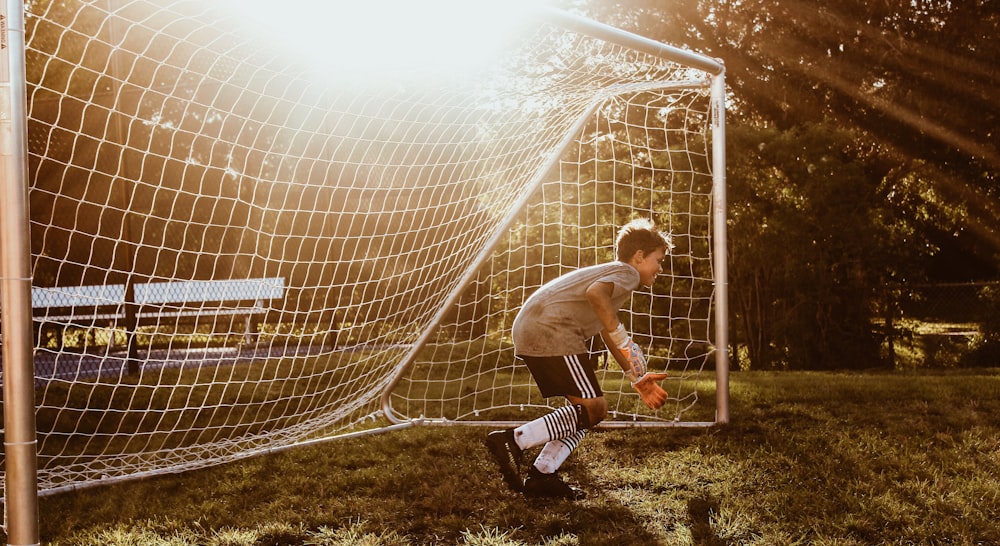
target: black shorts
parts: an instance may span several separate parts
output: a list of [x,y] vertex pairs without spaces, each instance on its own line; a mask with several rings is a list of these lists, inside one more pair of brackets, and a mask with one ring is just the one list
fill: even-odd
[[556,396],[575,396],[583,398],[596,398],[604,396],[595,373],[595,358],[589,354],[548,357],[517,356],[527,365],[544,398]]

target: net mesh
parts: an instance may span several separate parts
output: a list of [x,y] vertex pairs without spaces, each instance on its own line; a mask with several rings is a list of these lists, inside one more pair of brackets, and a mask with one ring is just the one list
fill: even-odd
[[651,217],[673,234],[676,248],[655,287],[635,293],[621,317],[657,369],[668,369],[671,404],[656,413],[643,408],[615,365],[603,364],[599,375],[610,402],[612,421],[664,422],[711,419],[712,408],[698,403],[714,390],[713,376],[702,373],[712,354],[709,323],[714,293],[712,250],[711,102],[707,75],[658,57],[540,21],[517,39],[519,46],[469,78],[387,84],[336,78],[267,44],[244,19],[212,2],[101,0],[27,3],[28,136],[39,479],[43,493],[130,477],[198,468],[319,438],[375,429],[406,419],[437,421],[524,420],[549,407],[513,357],[509,326],[523,299],[543,282],[572,269],[612,259],[616,228],[634,217]]

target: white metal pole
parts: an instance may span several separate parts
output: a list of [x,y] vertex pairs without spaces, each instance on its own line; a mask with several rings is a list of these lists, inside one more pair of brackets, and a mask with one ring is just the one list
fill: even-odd
[[716,406],[716,423],[725,424],[729,422],[729,369],[728,296],[726,191],[725,98],[725,80],[723,71],[713,77],[712,87],[713,149],[713,214],[714,262],[716,288],[715,323]]
[[5,487],[5,505],[9,545],[33,545],[39,543],[36,438],[34,408],[34,384],[30,262],[29,218],[27,204],[25,38],[23,4],[22,0],[6,0],[0,13],[0,294],[1,302],[4,415]]
[[548,20],[558,26],[614,43],[698,69],[713,75],[721,75],[724,70],[724,65],[716,59],[672,46],[626,31],[549,6],[542,5],[538,7]]

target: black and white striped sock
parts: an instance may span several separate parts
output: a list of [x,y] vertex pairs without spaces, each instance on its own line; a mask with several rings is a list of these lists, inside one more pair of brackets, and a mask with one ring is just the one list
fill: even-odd
[[584,411],[582,406],[578,405],[562,407],[544,416],[516,428],[514,432],[516,442],[523,450],[552,441],[569,437],[579,430],[580,418]]
[[586,430],[580,430],[568,437],[548,442],[544,446],[534,462],[534,467],[544,474],[551,474],[557,471],[562,464],[568,457],[578,446],[586,434]]

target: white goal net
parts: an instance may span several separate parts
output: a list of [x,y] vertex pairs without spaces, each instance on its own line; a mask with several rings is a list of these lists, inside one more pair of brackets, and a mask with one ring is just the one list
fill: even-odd
[[[122,479],[192,469],[327,438],[421,424],[525,421],[559,401],[542,399],[513,354],[509,327],[522,301],[543,282],[572,269],[612,259],[614,234],[625,221],[647,216],[671,233],[676,246],[654,287],[636,292],[620,316],[657,369],[667,370],[668,406],[647,411],[613,363],[599,372],[612,411],[606,426],[709,424],[717,420],[719,351],[720,254],[722,69],[711,61],[557,12],[541,12],[512,41],[518,44],[463,77],[394,80],[391,73],[369,80],[316,64],[314,56],[291,56],[227,3],[194,0],[37,0],[26,3],[26,58],[32,302],[39,491],[54,492]],[[363,46],[329,55],[366,55]]]

